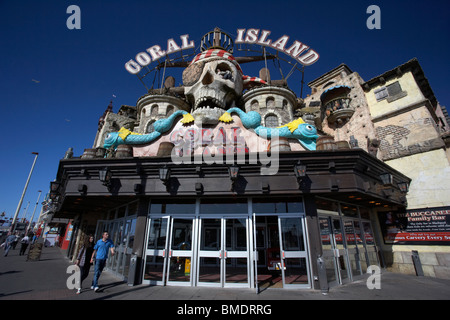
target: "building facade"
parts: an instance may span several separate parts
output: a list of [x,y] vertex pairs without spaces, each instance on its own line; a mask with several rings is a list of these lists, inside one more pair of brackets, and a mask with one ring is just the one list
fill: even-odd
[[[137,101],[136,106],[122,106],[116,115],[110,105],[100,119],[94,145],[80,156],[61,160],[56,179],[59,186],[54,189],[54,217],[73,219],[72,243],[68,255],[74,257],[84,237],[95,231],[97,238],[108,229],[119,253],[108,260],[107,268],[132,284],[180,285],[261,288],[271,287],[325,289],[363,277],[369,266],[390,267],[402,271],[413,264],[404,257],[417,249],[423,261],[430,251],[444,263],[433,265],[434,276],[444,276],[448,269],[448,242],[405,247],[399,239],[386,234],[386,217],[406,217],[412,210],[448,206],[444,191],[432,194],[439,200],[426,202],[417,198],[421,183],[414,184],[417,173],[405,168],[403,161],[420,161],[429,156],[435,157],[434,168],[448,175],[448,157],[445,132],[445,112],[438,115],[435,101],[429,91],[422,95],[422,104],[415,100],[402,109],[401,99],[416,97],[412,81],[419,81],[417,71],[409,78],[406,65],[418,65],[416,60],[400,67],[400,71],[388,72],[367,82],[343,64],[309,83],[312,93],[302,100],[282,80],[271,80],[267,70],[260,72],[260,78],[243,76],[241,66],[226,48],[213,42],[213,46],[205,49],[183,68],[183,87],[174,87],[174,79],[168,77],[162,89],[151,90]],[[415,127],[407,119],[410,112],[420,112],[428,136],[418,143],[398,129],[406,141],[388,132],[393,123],[414,135]],[[432,185],[437,182],[430,171],[425,176],[430,176]],[[423,93],[427,86],[422,84],[417,90]],[[380,103],[394,103],[386,107],[375,105]],[[427,234],[439,232],[430,227]],[[415,149],[407,147],[418,144],[422,146]]]

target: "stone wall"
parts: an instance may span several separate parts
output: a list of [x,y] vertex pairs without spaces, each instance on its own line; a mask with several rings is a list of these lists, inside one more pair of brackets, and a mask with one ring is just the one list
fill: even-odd
[[[450,252],[432,252],[422,251],[420,249],[415,248],[418,252],[424,276],[434,277],[444,279],[450,279]],[[386,261],[388,271],[414,275],[416,275],[416,271],[413,262],[412,255],[412,251],[397,251],[390,254],[385,254],[384,256]]]

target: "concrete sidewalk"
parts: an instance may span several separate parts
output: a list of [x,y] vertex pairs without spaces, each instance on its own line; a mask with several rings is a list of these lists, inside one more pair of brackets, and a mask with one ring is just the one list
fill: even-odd
[[308,290],[269,289],[257,294],[254,289],[239,289],[221,288],[157,286],[140,285],[132,287],[114,277],[111,273],[104,271],[100,279],[100,292],[95,292],[90,289],[93,273],[93,267],[90,274],[83,284],[83,292],[77,295],[75,290],[69,290],[65,284],[70,274],[66,273],[67,269],[71,264],[59,248],[44,248],[39,261],[26,261],[26,256],[19,256],[19,247],[11,251],[7,257],[3,257],[3,249],[0,253],[0,300],[159,300],[201,300],[205,301],[226,300],[268,301],[272,300],[446,300],[450,299],[450,280],[445,280],[426,277],[419,277],[383,272],[381,276],[381,289],[368,290],[365,279],[337,287],[331,288],[327,295],[323,295],[320,291]]

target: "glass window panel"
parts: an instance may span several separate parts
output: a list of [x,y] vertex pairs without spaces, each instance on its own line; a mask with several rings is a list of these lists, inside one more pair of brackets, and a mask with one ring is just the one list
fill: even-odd
[[221,283],[219,282],[221,281],[220,274],[220,266],[221,260],[220,258],[212,257],[202,257],[201,259],[200,257],[199,273],[198,278],[199,276],[199,282]]
[[242,218],[243,219],[227,219],[226,226],[226,249],[231,251],[243,251],[247,250],[246,219]]
[[147,256],[146,261],[144,277],[145,280],[160,281],[162,281],[163,275],[164,258],[159,256]]
[[226,283],[247,283],[248,281],[247,264],[247,259],[245,258],[227,258],[226,261],[226,270],[225,279]]
[[192,227],[193,219],[174,219],[172,229],[172,243],[171,248],[174,250],[191,250],[192,240]]
[[128,205],[128,216],[136,215],[137,213],[138,206],[138,202],[136,201],[137,202],[133,202]]
[[283,260],[285,267],[285,282],[288,286],[288,284],[308,284],[308,280],[307,265],[305,258],[288,258]]
[[171,257],[169,263],[170,264],[169,271],[169,281],[174,281],[189,282],[191,273],[190,271],[191,265],[191,259],[187,257]]
[[202,200],[200,207],[200,212],[205,214],[212,213],[212,214],[219,213],[230,214],[241,213],[248,214],[248,204],[247,199],[233,199],[233,201],[227,201],[210,199],[208,200]]
[[195,214],[195,200],[192,200],[181,202],[170,199],[166,200],[158,200],[152,201],[150,208],[152,214]]
[[125,216],[126,210],[126,206],[122,206],[124,207],[120,207],[118,210],[117,218],[121,218]]
[[253,199],[253,212],[258,213],[304,213],[303,201],[296,199],[286,201],[286,200],[262,199]]
[[369,222],[363,222],[364,237],[366,242],[366,245],[375,245],[374,240],[371,225]]
[[324,213],[335,215],[339,215],[338,210],[338,205],[336,202],[329,200],[320,198],[316,198],[315,202],[316,204],[317,209],[322,211]]
[[368,219],[369,221],[370,217],[370,213],[369,209],[363,207],[359,207],[360,215],[362,219]]
[[355,239],[353,224],[353,221],[351,220],[344,220],[344,227],[346,238],[347,244],[348,246],[352,245],[353,246],[356,244]]
[[216,251],[220,250],[221,219],[202,219],[202,225],[201,246],[200,250],[212,251]]
[[155,219],[151,219],[150,230],[149,229],[148,249],[157,249],[161,250],[165,249],[166,240],[167,234],[167,219],[165,218],[159,218]]
[[302,222],[301,218],[284,218],[280,219],[281,223],[281,228],[283,243],[283,249],[286,251],[305,251],[304,245],[303,234]]
[[341,204],[341,213],[345,216],[354,217],[358,217],[358,214],[357,207],[355,206],[345,204]]

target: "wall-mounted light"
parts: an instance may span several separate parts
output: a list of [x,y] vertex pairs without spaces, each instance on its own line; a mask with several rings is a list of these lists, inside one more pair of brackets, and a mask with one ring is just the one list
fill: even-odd
[[299,163],[295,165],[294,166],[295,173],[297,180],[302,180],[306,175],[306,165],[303,165]]
[[409,183],[407,182],[402,182],[398,183],[398,186],[401,192],[406,193],[409,191]]
[[57,193],[59,192],[60,184],[61,186],[60,182],[56,181],[52,181],[51,183],[50,181],[50,189],[51,193]]
[[108,191],[109,189],[110,191],[111,185],[112,172],[106,167],[100,170],[99,171],[99,179],[103,184],[103,185],[108,187]]
[[240,167],[236,165],[232,165],[228,167],[229,176],[231,180],[231,191],[233,191],[235,186],[235,182],[237,181],[239,174]]
[[239,173],[239,166],[235,165],[231,165],[228,169],[230,178],[233,182],[237,180]]
[[159,168],[159,179],[164,183],[162,184],[167,185],[170,179],[171,173],[171,169],[166,166]]
[[383,185],[387,186],[389,185],[393,185],[393,178],[392,174],[388,173],[382,173],[384,174],[380,174],[380,178],[382,181]]

